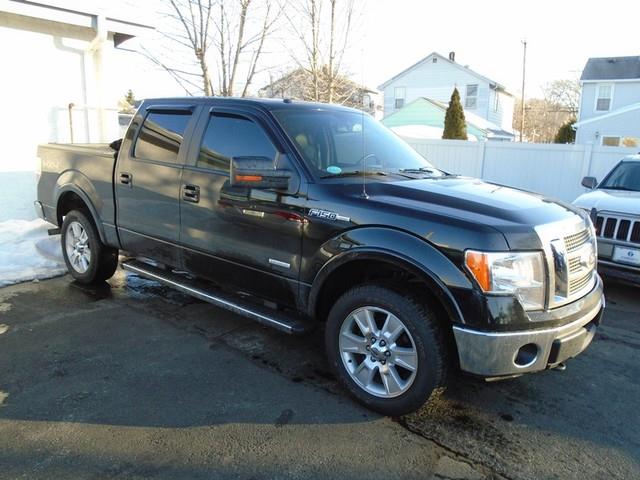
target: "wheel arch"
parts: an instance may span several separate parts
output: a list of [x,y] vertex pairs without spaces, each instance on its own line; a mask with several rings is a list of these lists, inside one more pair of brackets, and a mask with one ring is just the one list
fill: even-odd
[[382,279],[387,274],[398,275],[405,275],[407,281],[416,281],[417,285],[412,285],[413,292],[418,291],[417,286],[421,284],[426,285],[429,293],[437,302],[449,319],[456,323],[464,323],[463,314],[450,290],[435,272],[408,256],[398,252],[379,247],[363,247],[334,256],[318,273],[313,283],[309,298],[309,315],[318,319],[324,319],[334,301],[347,289],[370,278],[367,274],[371,268],[382,268]]
[[56,194],[57,198],[56,205],[56,220],[59,227],[62,227],[63,217],[70,211],[76,209],[85,210],[93,222],[98,232],[101,241],[106,244],[104,230],[101,222],[98,221],[99,217],[96,208],[93,203],[85,192],[74,184],[67,183],[56,188]]

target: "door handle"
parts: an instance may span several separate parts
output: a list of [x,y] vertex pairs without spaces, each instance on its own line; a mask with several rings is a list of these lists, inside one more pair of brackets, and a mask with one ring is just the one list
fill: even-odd
[[132,176],[130,173],[126,172],[122,172],[121,174],[120,172],[120,183],[131,186],[132,180]]
[[200,198],[200,188],[199,186],[187,184],[183,186],[182,193],[182,199],[186,201],[194,203],[198,203]]

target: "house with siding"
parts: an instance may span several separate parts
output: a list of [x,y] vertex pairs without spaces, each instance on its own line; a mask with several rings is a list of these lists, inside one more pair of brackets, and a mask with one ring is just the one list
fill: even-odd
[[[382,123],[403,138],[428,139],[441,139],[443,135],[446,111],[449,104],[421,97],[406,105],[401,109],[382,119]],[[501,141],[514,141],[514,134],[503,130],[498,126],[479,116],[467,111],[465,117],[467,135],[469,140],[478,141],[496,140]]]
[[514,104],[514,96],[507,91],[503,85],[482,75],[455,61],[455,53],[451,52],[448,58],[434,52],[383,83],[379,88],[384,94],[384,105],[383,109],[385,118],[417,99],[423,97],[438,102],[448,104],[454,87],[458,88],[465,111],[484,119],[508,132],[513,132],[512,123]]
[[589,58],[581,76],[581,96],[578,120],[573,126],[576,131],[576,143],[612,146],[640,147],[640,56]]

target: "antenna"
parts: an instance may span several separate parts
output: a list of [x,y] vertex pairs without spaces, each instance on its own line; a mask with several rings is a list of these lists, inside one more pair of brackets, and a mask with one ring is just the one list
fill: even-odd
[[[369,197],[366,191],[366,164],[367,158],[366,147],[365,124],[365,113],[363,109],[363,105],[361,101],[361,118],[362,146],[362,156],[363,160],[362,173],[362,181],[363,179],[361,198],[368,199]],[[361,83],[360,88],[364,89],[364,47],[361,50]]]

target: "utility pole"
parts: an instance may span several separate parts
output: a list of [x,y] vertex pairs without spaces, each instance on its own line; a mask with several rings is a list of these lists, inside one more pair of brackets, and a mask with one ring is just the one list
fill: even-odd
[[521,109],[520,130],[519,137],[519,141],[522,142],[523,140],[523,132],[525,124],[525,88],[526,58],[527,40],[522,40],[523,48],[523,58],[522,81],[522,86]]

